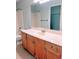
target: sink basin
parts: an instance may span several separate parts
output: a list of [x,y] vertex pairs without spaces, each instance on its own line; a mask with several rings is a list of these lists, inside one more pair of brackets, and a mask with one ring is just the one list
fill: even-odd
[[41,31],[36,34],[42,35],[45,35],[46,31],[45,30],[41,30]]
[[40,35],[44,35],[46,34],[42,32],[40,32],[36,34]]

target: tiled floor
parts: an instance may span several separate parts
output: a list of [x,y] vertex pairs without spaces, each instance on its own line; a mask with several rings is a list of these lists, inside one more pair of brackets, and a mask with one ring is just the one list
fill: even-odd
[[18,44],[16,48],[16,59],[36,59],[31,55],[23,48],[21,44]]

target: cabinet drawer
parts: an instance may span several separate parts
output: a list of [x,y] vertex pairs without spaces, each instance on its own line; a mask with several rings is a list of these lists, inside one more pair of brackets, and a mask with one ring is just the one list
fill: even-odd
[[25,39],[26,35],[24,32],[21,32],[21,35],[22,39]]
[[22,44],[25,49],[27,48],[27,37],[26,33],[22,32],[21,32]]
[[60,55],[61,53],[61,47],[56,45],[52,43],[47,42],[45,46],[46,47],[46,51],[47,49],[48,51],[53,53],[57,55]]

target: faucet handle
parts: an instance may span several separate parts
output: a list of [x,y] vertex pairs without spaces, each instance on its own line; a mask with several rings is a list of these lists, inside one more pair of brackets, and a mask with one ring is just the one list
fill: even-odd
[[41,30],[41,32],[45,33],[45,30]]

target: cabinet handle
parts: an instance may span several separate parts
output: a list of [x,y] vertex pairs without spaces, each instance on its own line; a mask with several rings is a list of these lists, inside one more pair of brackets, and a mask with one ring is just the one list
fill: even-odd
[[50,47],[53,48],[53,46]]
[[35,41],[31,42],[34,44],[35,44]]
[[44,47],[45,52],[46,51],[46,47]]

